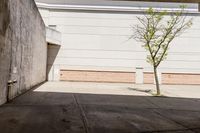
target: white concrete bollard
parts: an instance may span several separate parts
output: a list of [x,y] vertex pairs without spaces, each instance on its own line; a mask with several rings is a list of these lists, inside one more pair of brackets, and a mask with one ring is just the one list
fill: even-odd
[[136,67],[136,84],[143,84],[143,68],[141,67]]

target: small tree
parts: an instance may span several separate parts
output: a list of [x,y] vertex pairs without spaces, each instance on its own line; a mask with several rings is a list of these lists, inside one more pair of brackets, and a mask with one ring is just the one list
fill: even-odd
[[142,47],[144,47],[146,51],[150,54],[148,54],[146,59],[148,63],[149,63],[153,66],[155,81],[156,83],[157,95],[161,95],[158,77],[157,70],[158,67],[162,61],[166,59],[168,52],[169,46],[174,38],[178,36],[182,33],[187,29],[191,27],[192,23],[192,19],[187,19],[186,15],[184,15],[185,7],[186,6],[180,6],[181,10],[179,11],[173,12],[161,11],[157,11],[151,8],[148,9],[143,17],[137,17],[137,18],[141,25],[137,25],[133,27],[134,31],[134,35],[130,37],[138,41],[143,43]]

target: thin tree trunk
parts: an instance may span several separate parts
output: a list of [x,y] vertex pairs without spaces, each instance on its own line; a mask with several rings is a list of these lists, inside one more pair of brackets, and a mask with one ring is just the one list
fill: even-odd
[[157,71],[157,67],[154,67],[154,74],[156,85],[157,95],[160,95],[161,94],[160,89],[158,77]]

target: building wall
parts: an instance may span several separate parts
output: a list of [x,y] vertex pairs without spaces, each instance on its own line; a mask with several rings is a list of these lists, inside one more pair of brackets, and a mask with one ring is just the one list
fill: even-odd
[[[60,69],[73,70],[86,70],[109,71],[116,71],[135,72],[137,67],[142,67],[144,72],[152,72],[152,68],[145,60],[147,54],[142,48],[140,43],[128,38],[133,34],[131,27],[136,24],[138,24],[136,17],[141,17],[144,13],[140,11],[125,12],[121,11],[86,11],[50,9],[41,8],[40,11],[47,26],[48,25],[53,26],[62,33],[62,44],[59,51],[52,48],[49,52],[49,66],[53,66],[51,72],[55,75],[53,80],[60,80],[60,74],[59,76]],[[159,73],[191,73],[200,74],[200,44],[199,46],[200,38],[200,17],[199,13],[192,13],[188,15],[194,18],[192,28],[186,31],[184,34],[173,41],[171,47],[167,60],[162,63],[159,69]],[[50,57],[55,53],[58,53],[55,59]]]
[[27,90],[36,85],[46,80],[46,70],[47,50],[47,46],[45,38],[45,26],[43,21],[39,13],[36,5],[33,0],[1,0],[0,3],[0,104],[4,103],[6,102],[7,92],[8,89],[7,84],[8,80],[17,80],[17,83],[13,85],[9,93],[9,98],[11,99]]

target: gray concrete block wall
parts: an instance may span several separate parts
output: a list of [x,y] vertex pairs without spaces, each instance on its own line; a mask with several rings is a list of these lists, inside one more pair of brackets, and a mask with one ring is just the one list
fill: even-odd
[[7,82],[9,79],[9,70],[11,57],[10,59],[11,50],[10,52],[11,44],[11,43],[9,39],[8,38],[8,32],[5,32],[9,30],[9,24],[8,22],[10,21],[9,14],[9,8],[7,0],[1,0],[0,3],[0,104],[4,103],[6,100],[6,92]]
[[11,99],[24,92],[34,86],[46,80],[46,69],[47,51],[47,47],[45,35],[45,26],[36,6],[34,0],[1,0],[0,3],[0,104],[5,103],[7,94],[7,80],[17,80],[17,83],[13,85],[10,91],[9,95],[10,99]]

